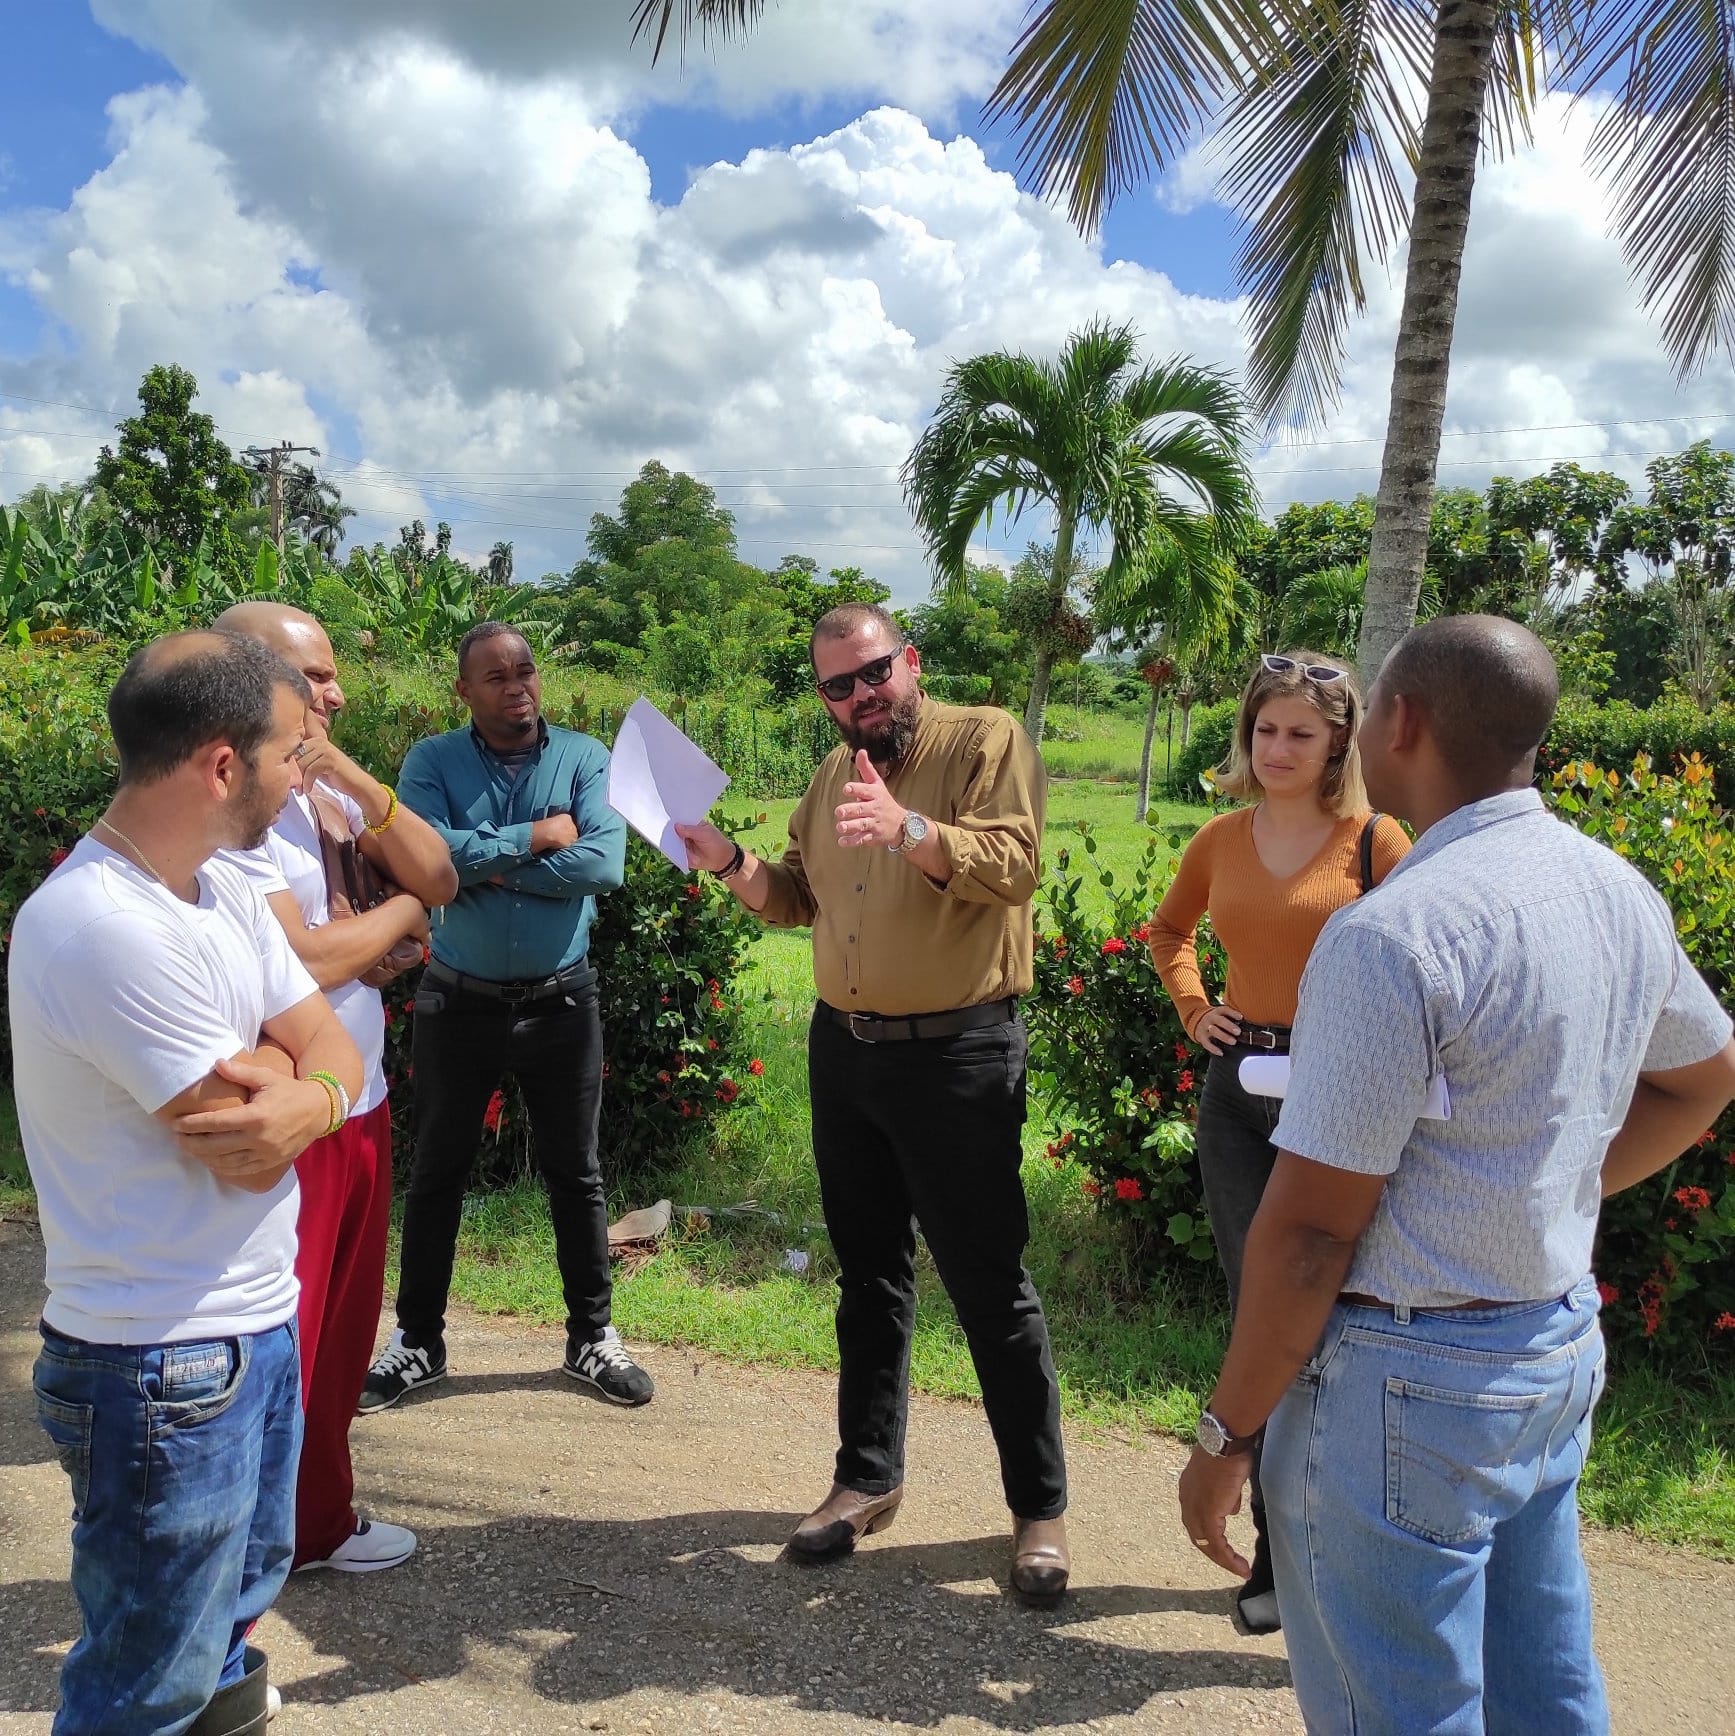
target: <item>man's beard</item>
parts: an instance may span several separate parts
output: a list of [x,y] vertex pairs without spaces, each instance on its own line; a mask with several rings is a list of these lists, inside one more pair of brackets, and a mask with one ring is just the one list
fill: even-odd
[[235,836],[228,847],[240,850],[253,850],[263,845],[281,809],[270,805],[263,781],[256,768],[250,766],[233,815]]
[[913,688],[899,700],[888,702],[888,712],[865,727],[837,722],[839,733],[852,752],[865,749],[876,764],[889,768],[899,767],[907,756],[913,741],[921,700],[920,688]]

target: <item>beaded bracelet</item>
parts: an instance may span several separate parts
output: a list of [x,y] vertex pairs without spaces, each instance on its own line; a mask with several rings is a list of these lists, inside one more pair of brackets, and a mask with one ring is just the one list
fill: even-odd
[[388,804],[385,816],[378,824],[368,824],[367,830],[376,835],[383,834],[394,822],[397,816],[399,807],[399,799],[395,789],[390,786],[382,786],[387,790]]
[[326,1136],[336,1133],[348,1120],[350,1105],[347,1091],[335,1074],[323,1069],[312,1072],[306,1076],[308,1080],[320,1082],[327,1090],[331,1098],[332,1110],[332,1119],[326,1130]]

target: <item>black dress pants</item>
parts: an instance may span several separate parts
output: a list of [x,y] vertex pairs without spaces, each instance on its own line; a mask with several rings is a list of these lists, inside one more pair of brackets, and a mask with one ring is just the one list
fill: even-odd
[[425,1343],[442,1335],[463,1200],[490,1097],[509,1074],[518,1080],[530,1116],[535,1161],[547,1189],[570,1336],[592,1339],[610,1322],[612,1291],[607,1248],[607,1208],[597,1149],[601,1096],[602,1036],[596,980],[565,993],[511,1005],[428,977],[415,995],[412,1047],[415,1099],[413,1164],[404,1209],[397,1312],[399,1326],[414,1342]]
[[1042,1306],[1023,1262],[1029,1222],[1020,1174],[1022,1124],[1025,1117],[1027,1037],[1021,1018],[943,1038],[874,1043],[858,1040],[820,1009],[810,1027],[809,1050],[813,1141],[827,1226],[840,1266],[836,1324],[840,1358],[838,1483],[865,1493],[884,1493],[903,1482],[910,1350],[915,1311],[914,1240],[919,1226],[967,1338],[1000,1460],[1005,1499],[1015,1517],[1049,1519],[1065,1511],[1066,1487],[1058,1385]]
[[[1271,1140],[1280,1112],[1280,1099],[1249,1094],[1239,1081],[1241,1060],[1264,1052],[1237,1044],[1210,1058],[1196,1126],[1196,1149],[1213,1235],[1230,1293],[1232,1319],[1238,1304],[1247,1237],[1274,1167],[1277,1150]],[[1264,1508],[1256,1447],[1251,1476],[1251,1499],[1256,1512]]]

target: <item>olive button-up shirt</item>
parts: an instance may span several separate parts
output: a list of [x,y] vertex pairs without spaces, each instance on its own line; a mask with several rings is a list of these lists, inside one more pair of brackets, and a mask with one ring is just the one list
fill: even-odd
[[855,775],[853,753],[840,744],[822,764],[789,822],[790,843],[780,862],[765,864],[769,893],[762,917],[778,927],[812,926],[816,988],[820,999],[844,1011],[899,1017],[932,1013],[1023,994],[1032,986],[1032,899],[1040,876],[1039,849],[1045,811],[1046,775],[1038,753],[1020,725],[1002,709],[952,707],[924,698],[908,758],[887,780],[893,798],[934,825],[951,875],[943,885],[929,878],[906,857],[878,846],[843,847],[837,840],[835,813]]

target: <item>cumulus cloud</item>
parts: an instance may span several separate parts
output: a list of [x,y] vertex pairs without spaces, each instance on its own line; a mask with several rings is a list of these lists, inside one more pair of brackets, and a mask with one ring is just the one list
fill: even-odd
[[[688,100],[743,106],[839,90],[893,98],[819,138],[699,170],[676,205],[658,205],[631,129],[656,87],[619,21],[562,0],[487,11],[461,3],[354,7],[314,0],[273,18],[204,0],[102,0],[101,15],[169,56],[185,84],[119,95],[111,105],[111,160],[58,211],[0,213],[0,272],[34,296],[57,336],[28,359],[0,363],[0,392],[101,408],[101,418],[0,399],[0,491],[86,471],[97,440],[153,361],[183,361],[232,444],[289,437],[323,447],[368,539],[414,516],[448,519],[467,554],[510,537],[525,575],[571,563],[589,520],[652,455],[706,476],[738,517],[744,556],[770,564],[788,550],[878,573],[912,602],[926,585],[895,477],[952,360],[991,346],[1048,352],[1093,315],[1133,321],[1152,355],[1182,353],[1237,370],[1245,353],[1238,302],[1182,293],[1158,270],[1104,258],[1049,205],[1025,195],[972,138],[931,118],[990,83],[1022,7],[981,0],[954,7],[836,4],[778,7],[753,51],[690,69]],[[1581,168],[1584,123],[1548,111],[1534,152],[1484,173],[1478,187],[1449,420],[1459,428],[1523,427],[1715,408],[1721,378],[1678,399]],[[1321,443],[1276,448],[1261,464],[1270,505],[1373,486],[1401,285],[1399,260],[1354,333],[1341,412]],[[1443,480],[1486,481],[1488,459],[1630,450],[1633,429],[1448,441]],[[1638,436],[1660,450],[1715,426],[1664,423]]]

